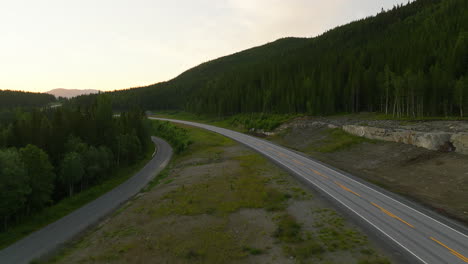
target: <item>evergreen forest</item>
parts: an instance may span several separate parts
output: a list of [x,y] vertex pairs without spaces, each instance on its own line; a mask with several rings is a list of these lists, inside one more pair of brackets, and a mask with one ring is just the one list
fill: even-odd
[[[137,88],[111,92],[115,109],[124,110],[133,105],[140,105],[143,109],[160,110],[182,110],[193,113],[217,116],[228,116],[236,114],[257,112],[282,114],[303,113],[314,115],[327,115],[339,113],[378,112],[398,117],[449,116],[467,117],[468,108],[468,0],[417,0],[404,5],[395,6],[392,10],[383,10],[378,14],[331,30],[313,38],[287,38],[204,63],[185,72],[170,81]],[[80,104],[90,100],[86,96],[75,99],[75,103]]]
[[114,116],[109,95],[95,96],[94,100],[88,107],[75,107],[68,105],[55,108],[38,108],[26,110],[22,109],[5,110],[0,117],[0,215],[2,223],[0,230],[5,230],[12,224],[20,221],[63,199],[71,196],[103,181],[114,175],[120,169],[133,164],[142,158],[146,150],[153,145],[150,140],[150,125],[143,111],[135,108],[123,113],[118,117]]
[[18,91],[4,90],[0,90],[0,111],[3,109],[7,109],[14,108],[18,107],[23,108],[44,107],[51,103],[56,101],[55,96],[49,94],[43,93],[38,93]]

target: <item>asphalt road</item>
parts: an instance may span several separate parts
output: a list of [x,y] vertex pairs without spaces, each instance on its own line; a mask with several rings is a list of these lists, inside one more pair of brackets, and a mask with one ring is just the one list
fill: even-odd
[[170,145],[161,139],[152,136],[153,141],[157,146],[157,150],[152,159],[139,172],[122,184],[93,201],[66,216],[18,241],[10,246],[0,251],[0,264],[17,264],[28,263],[33,260],[52,252],[81,232],[101,219],[110,213],[123,203],[136,194],[156,175],[167,165],[173,153]]
[[308,158],[295,152],[267,141],[234,131],[213,126],[192,122],[159,118],[150,118],[175,122],[206,129],[223,135],[233,139],[257,151],[292,172],[301,179],[325,194],[366,224],[372,229],[381,234],[383,238],[396,245],[411,259],[410,263],[442,263],[457,264],[468,263],[468,237],[465,230],[457,230],[418,209],[409,202],[394,198],[370,184],[356,180],[342,172]]

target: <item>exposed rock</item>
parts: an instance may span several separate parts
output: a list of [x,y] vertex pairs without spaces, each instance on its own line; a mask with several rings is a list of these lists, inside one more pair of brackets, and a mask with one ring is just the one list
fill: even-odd
[[401,129],[389,129],[355,125],[345,125],[341,128],[347,132],[354,135],[371,139],[374,139],[386,141],[397,142],[413,145],[431,150],[454,151],[464,154],[468,154],[468,133],[431,132],[425,132]]
[[468,156],[468,133],[460,133],[452,135],[451,140],[452,143],[455,148],[456,148],[455,151],[463,154],[467,154]]
[[268,132],[260,131],[267,135],[270,133],[274,134],[289,128],[318,128],[322,127],[335,128],[341,128],[348,133],[365,138],[408,144],[428,149],[447,152],[454,151],[463,154],[468,154],[468,122],[464,121],[421,121],[405,122],[394,120],[367,120],[360,118],[355,118],[344,116],[340,117],[305,117],[297,118],[287,123],[284,123],[273,132]]

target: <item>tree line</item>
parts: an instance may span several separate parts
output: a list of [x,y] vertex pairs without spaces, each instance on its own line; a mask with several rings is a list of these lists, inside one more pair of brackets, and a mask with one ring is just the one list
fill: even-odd
[[[418,0],[404,5],[400,5],[373,16],[334,29],[314,38],[285,38],[262,46],[204,63],[185,72],[171,81],[111,93],[115,109],[126,109],[135,103],[147,109],[160,110],[182,110],[195,113],[222,116],[256,112],[285,114],[290,113],[306,113],[314,115],[322,115],[365,111],[386,113],[395,117],[450,116],[467,117],[468,101],[468,15],[468,0]],[[75,102],[90,100],[82,97]]]
[[130,165],[142,157],[147,149],[152,146],[149,135],[150,125],[143,111],[136,108],[123,113],[118,117],[113,116],[112,105],[109,95],[95,96],[91,105],[77,107],[66,105],[53,109],[10,110],[6,118],[0,118],[0,217],[3,222],[3,229],[7,228],[9,222],[15,222],[41,210],[46,207],[98,183],[111,176],[120,168]]
[[14,108],[18,107],[25,108],[42,107],[56,101],[55,96],[49,94],[18,91],[6,90],[0,90],[0,110]]

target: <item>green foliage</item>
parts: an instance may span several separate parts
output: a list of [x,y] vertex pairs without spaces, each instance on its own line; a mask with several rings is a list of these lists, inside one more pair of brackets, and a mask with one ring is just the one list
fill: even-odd
[[5,150],[0,150],[0,216],[4,222],[4,228],[6,228],[8,219],[10,217],[22,208],[26,202],[31,190],[28,183],[28,175],[21,160],[21,157],[16,149],[9,149]]
[[0,90],[0,110],[3,108],[11,108],[20,107],[24,108],[41,107],[45,106],[51,103],[56,101],[56,99],[53,95],[42,93],[37,93],[18,91],[4,90]]
[[122,134],[117,136],[117,153],[118,159],[117,163],[120,164],[121,160],[124,164],[127,164],[133,162],[138,158],[141,153],[141,145],[140,141],[136,135],[126,134]]
[[169,167],[166,167],[166,168],[153,178],[143,190],[143,192],[147,192],[151,190],[156,186],[160,184],[162,180],[166,179],[169,175]]
[[51,197],[53,192],[55,176],[54,169],[49,160],[48,156],[44,151],[37,147],[30,144],[18,151],[20,155],[28,176],[28,184],[31,188],[31,192],[28,196],[27,203],[27,210],[40,210],[46,205],[51,202]]
[[[137,104],[146,109],[163,110],[183,110],[193,113],[220,117],[243,113],[304,113],[316,115],[325,115],[348,112],[380,112],[397,117],[448,116],[459,115],[461,107],[467,108],[468,101],[461,106],[459,100],[453,96],[456,81],[468,74],[467,54],[468,4],[467,0],[416,0],[404,6],[400,5],[376,15],[338,27],[314,38],[287,38],[204,63],[185,72],[173,80],[144,87],[109,93],[114,99],[114,108],[127,110],[131,104]],[[260,124],[268,128],[275,125]]]
[[243,251],[247,252],[251,255],[260,255],[264,253],[264,251],[260,249],[256,248],[248,247],[243,247]]
[[292,215],[286,214],[280,217],[278,221],[278,225],[277,229],[274,234],[274,237],[283,242],[290,243],[300,242],[304,240],[303,239],[301,235],[301,226]]
[[364,142],[372,142],[374,141],[358,136],[352,135],[346,132],[339,128],[329,129],[324,132],[327,137],[325,138],[320,146],[312,146],[308,148],[311,150],[321,152],[333,152],[345,149],[357,144]]
[[183,151],[192,143],[190,139],[186,129],[181,128],[167,121],[163,121],[153,120],[153,127],[154,135],[166,139],[171,144],[174,150],[177,154]]
[[297,115],[281,115],[277,114],[255,113],[249,114],[241,114],[235,115],[231,117],[226,120],[231,126],[237,127],[241,127],[248,130],[253,129],[257,129],[267,131],[271,131],[273,130],[283,123],[296,116]]
[[388,259],[376,257],[371,257],[373,258],[364,258],[360,260],[359,260],[357,264],[389,264],[391,263]]
[[147,163],[152,158],[153,148],[148,148],[145,154],[145,158],[140,161],[139,162],[128,167],[124,167],[117,171],[112,171],[108,178],[102,180],[97,184],[70,197],[67,197],[57,202],[50,206],[46,207],[42,210],[21,219],[14,225],[9,225],[7,230],[0,231],[0,249],[5,247],[28,234],[55,221],[81,207],[89,202],[94,200],[103,194],[113,189],[131,177]]
[[60,167],[61,168],[59,178],[60,182],[66,186],[68,186],[69,192],[69,196],[73,196],[73,191],[74,185],[82,181],[84,174],[84,166],[81,155],[76,152],[70,152],[65,155]]
[[[144,113],[137,108],[121,114],[121,118],[113,117],[111,98],[105,95],[95,96],[90,104],[77,107],[67,104],[57,108],[0,110],[0,151],[9,148],[5,153],[10,153],[8,157],[14,157],[20,148],[20,160],[15,169],[9,169],[14,159],[4,158],[10,163],[5,163],[4,175],[0,179],[0,185],[10,190],[3,195],[12,197],[15,193],[17,201],[15,207],[5,204],[5,210],[0,213],[0,218],[7,220],[11,214],[15,216],[10,223],[20,223],[33,214],[37,214],[46,207],[103,181],[118,170],[132,164],[142,157],[144,151],[151,147],[148,122]],[[24,185],[12,185],[11,175],[22,171],[26,173]],[[24,178],[20,175],[17,182],[22,183]],[[5,203],[10,202],[9,197],[4,198]]]

